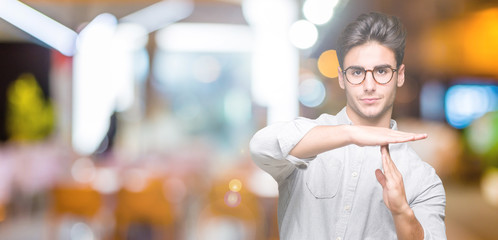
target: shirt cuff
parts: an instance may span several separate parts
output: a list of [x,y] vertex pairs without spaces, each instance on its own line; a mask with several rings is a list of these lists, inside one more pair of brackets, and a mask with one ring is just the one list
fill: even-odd
[[306,168],[309,162],[315,159],[316,157],[316,156],[309,158],[301,159],[291,155],[287,155],[286,160],[290,161],[293,164],[297,167],[300,168]]
[[313,160],[315,157],[303,159],[298,158],[289,154],[290,152],[303,137],[313,128],[317,126],[317,124],[311,120],[303,118],[299,118],[286,124],[285,126],[277,137],[280,148],[285,159],[289,161],[298,167],[307,165],[309,161]]

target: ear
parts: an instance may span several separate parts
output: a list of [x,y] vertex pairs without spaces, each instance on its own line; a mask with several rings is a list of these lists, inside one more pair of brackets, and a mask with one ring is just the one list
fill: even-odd
[[345,89],[344,82],[344,78],[341,67],[338,67],[338,80],[339,86],[342,88],[340,89]]
[[398,74],[397,81],[397,87],[402,87],[404,83],[405,79],[405,65],[403,64],[401,64],[398,69],[397,74]]

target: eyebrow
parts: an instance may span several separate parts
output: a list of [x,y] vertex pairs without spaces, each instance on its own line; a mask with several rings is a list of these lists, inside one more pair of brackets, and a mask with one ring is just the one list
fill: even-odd
[[[387,67],[391,68],[393,67],[389,64],[384,64],[380,65],[374,66],[374,70],[376,68],[382,68]],[[365,69],[364,67],[356,65],[353,65],[346,68],[346,69],[350,68],[359,69]]]

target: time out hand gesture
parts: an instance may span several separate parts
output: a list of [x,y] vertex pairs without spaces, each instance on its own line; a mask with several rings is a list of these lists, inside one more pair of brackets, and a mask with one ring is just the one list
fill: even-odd
[[385,204],[393,215],[401,214],[409,210],[411,210],[408,203],[407,203],[404,185],[403,178],[401,174],[392,160],[389,151],[388,145],[382,145],[381,148],[382,160],[382,164],[384,172],[378,169],[375,171],[376,177],[378,181],[382,186],[383,190],[383,199]]

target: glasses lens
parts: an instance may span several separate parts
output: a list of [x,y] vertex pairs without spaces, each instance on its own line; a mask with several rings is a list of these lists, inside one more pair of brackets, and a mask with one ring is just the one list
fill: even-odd
[[346,69],[346,74],[347,80],[353,84],[358,84],[362,82],[365,76],[365,70],[361,68],[350,68]]
[[393,70],[389,67],[378,67],[373,70],[373,74],[376,81],[382,84],[384,84],[390,81],[393,75]]

